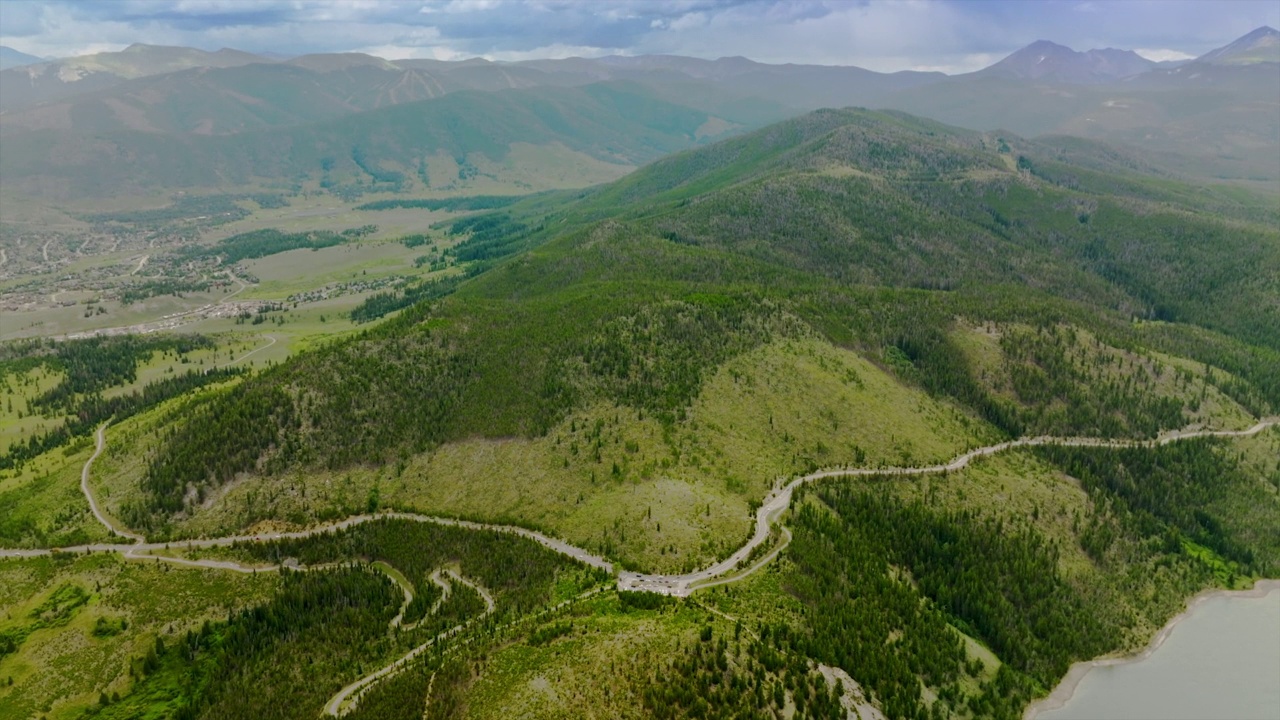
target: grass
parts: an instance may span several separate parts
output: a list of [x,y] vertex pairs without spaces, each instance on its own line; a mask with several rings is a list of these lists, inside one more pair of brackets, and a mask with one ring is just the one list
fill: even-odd
[[0,337],[0,341],[28,337],[52,337],[104,328],[126,326],[155,321],[169,315],[194,309],[222,299],[228,292],[213,291],[202,293],[190,293],[181,298],[174,296],[157,296],[128,306],[115,301],[105,301],[99,304],[108,312],[85,317],[85,305],[48,306],[8,313]]
[[[155,636],[177,635],[206,621],[224,618],[228,608],[245,606],[262,601],[278,580],[274,574],[247,575],[206,570],[181,569],[153,563],[125,561],[111,554],[0,561],[0,632],[31,622],[30,614],[62,587],[76,587],[88,595],[88,602],[73,610],[65,623],[32,632],[15,654],[0,658],[0,717],[22,718],[44,716],[52,720],[75,718],[98,701],[99,693],[126,693],[130,686],[128,664],[153,644]],[[100,618],[105,629],[94,634]]]
[[[1214,368],[1211,376],[1205,374],[1205,364],[1155,351],[1138,351],[1119,348],[1107,344],[1085,329],[1073,326],[1071,330],[1079,340],[1071,352],[1072,365],[1093,376],[1088,385],[1123,384],[1137,380],[1147,397],[1174,399],[1184,406],[1184,425],[1199,425],[1220,429],[1245,429],[1257,422],[1250,412],[1220,390],[1217,385],[1233,379],[1230,373]],[[1010,376],[1010,360],[1001,347],[1001,337],[1007,333],[1032,331],[1029,326],[1016,323],[1001,324],[987,323],[980,326],[961,326],[951,334],[993,395],[1020,404]]]
[[[610,592],[579,604],[567,615],[574,626],[569,633],[544,644],[510,643],[491,652],[466,695],[466,718],[563,718],[566,708],[573,708],[576,718],[614,718],[641,717],[644,711],[631,681],[675,654],[677,643],[695,643],[701,626],[710,623],[730,628],[725,622],[685,602],[669,610],[623,610]],[[564,621],[560,618],[546,620],[544,626]]]
[[0,523],[0,544],[17,547],[55,547],[107,540],[111,537],[92,515],[79,486],[81,468],[93,451],[92,440],[86,438],[69,446],[52,451],[29,463],[20,471],[0,480],[0,507],[5,508]]
[[[731,360],[710,377],[685,420],[668,427],[637,410],[598,404],[571,415],[544,436],[531,439],[463,440],[389,466],[333,472],[308,470],[274,478],[252,478],[226,488],[182,527],[186,533],[211,534],[242,528],[269,517],[295,521],[363,512],[372,487],[377,487],[382,506],[533,526],[618,559],[626,566],[651,570],[691,570],[725,556],[749,534],[753,504],[778,480],[821,466],[922,464],[944,460],[991,439],[990,431],[950,406],[902,385],[867,359],[816,340],[777,342]],[[124,449],[119,457],[109,453],[102,471],[123,479],[142,470],[129,459],[141,453]],[[139,420],[137,439],[126,439],[122,428],[119,447],[129,447],[151,431]],[[129,481],[110,481],[122,491]]]
[[292,295],[321,289],[330,284],[370,282],[379,278],[396,276],[421,277],[430,274],[427,267],[415,267],[414,259],[446,244],[440,242],[409,249],[397,241],[369,241],[356,244],[346,244],[317,250],[299,249],[244,262],[247,270],[261,281],[242,294],[243,299],[283,300]]
[[0,375],[0,381],[3,385],[5,398],[0,407],[0,448],[5,448],[59,422],[62,418],[47,418],[31,412],[30,401],[56,386],[65,377],[63,372],[51,370],[43,365],[32,369]]

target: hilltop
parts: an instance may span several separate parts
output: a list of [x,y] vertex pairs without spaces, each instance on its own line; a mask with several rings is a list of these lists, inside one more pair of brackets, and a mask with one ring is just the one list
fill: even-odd
[[1156,64],[1129,50],[1120,50],[1112,48],[1079,52],[1046,40],[1039,40],[975,74],[979,76],[1004,77],[1081,84],[1094,84],[1126,79],[1154,69]]
[[[950,128],[906,116],[858,111],[822,111],[736,139],[663,160],[567,204],[558,197],[536,199],[452,225],[462,241],[449,253],[481,274],[438,303],[422,305],[362,336],[292,360],[190,410],[150,462],[146,491],[128,517],[139,523],[166,523],[167,513],[191,511],[177,489],[194,484],[209,491],[244,472],[272,475],[308,468],[338,469],[444,450],[469,438],[542,438],[603,404],[682,428],[708,379],[733,358],[780,340],[809,340],[859,350],[1001,433],[1082,432],[1103,422],[1117,435],[1138,436],[1185,423],[1192,406],[1135,394],[1122,403],[1084,375],[1041,364],[1042,378],[1011,401],[968,365],[953,323],[1070,324],[1119,346],[1191,353],[1232,373],[1232,397],[1261,413],[1280,402],[1272,358],[1280,354],[1272,271],[1280,262],[1274,229],[1224,198],[1213,213],[1239,216],[1237,223],[1215,218],[1193,191],[1130,172],[1105,172],[1071,162],[1057,148]],[[215,418],[253,418],[250,430]],[[221,450],[230,443],[242,449],[231,457]],[[1158,323],[1131,327],[1134,317]]]
[[1227,45],[1209,52],[1196,59],[1197,62],[1218,65],[1249,65],[1261,63],[1280,63],[1280,32],[1268,26],[1264,26],[1256,29]]
[[0,46],[0,70],[16,67],[44,62],[42,58],[24,53],[6,46]]

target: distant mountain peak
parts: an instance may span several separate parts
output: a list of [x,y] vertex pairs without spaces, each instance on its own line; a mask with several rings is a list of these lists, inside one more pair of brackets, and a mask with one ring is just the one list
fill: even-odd
[[1046,39],[1039,39],[1029,44],[1019,52],[1031,51],[1060,50],[1074,53],[1075,51],[1070,48]]
[[1260,63],[1280,63],[1280,31],[1264,25],[1250,32],[1227,45],[1209,52],[1197,59],[1197,61],[1217,65],[1248,65]]
[[45,62],[45,60],[39,57],[25,53],[9,47],[0,45],[0,70]]
[[1280,31],[1268,26],[1264,25],[1241,37],[1239,41],[1255,41],[1259,39],[1270,37],[1273,38],[1280,37]]
[[978,73],[991,76],[1085,84],[1113,81],[1142,73],[1153,68],[1155,64],[1131,51],[1112,48],[1097,49],[1081,52],[1048,40],[1037,40]]

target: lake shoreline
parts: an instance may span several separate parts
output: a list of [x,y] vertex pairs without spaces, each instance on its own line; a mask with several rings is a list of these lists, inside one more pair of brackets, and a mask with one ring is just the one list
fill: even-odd
[[1148,659],[1165,641],[1177,625],[1189,617],[1201,604],[1214,597],[1261,598],[1274,591],[1280,591],[1280,579],[1258,579],[1250,589],[1240,590],[1209,589],[1201,592],[1189,599],[1184,609],[1168,621],[1143,649],[1133,654],[1116,657],[1107,656],[1072,664],[1067,673],[1049,695],[1030,704],[1023,713],[1022,720],[1034,720],[1039,714],[1061,709],[1073,697],[1080,683],[1093,668],[1130,664]]

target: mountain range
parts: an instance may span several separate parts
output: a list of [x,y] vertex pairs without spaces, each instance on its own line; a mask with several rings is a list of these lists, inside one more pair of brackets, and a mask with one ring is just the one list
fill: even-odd
[[[39,335],[0,344],[0,687],[0,717],[64,720],[403,720],[518,717],[1019,720],[1081,661],[1141,651],[1199,593],[1280,576],[1280,210],[1276,200],[1277,71],[1267,30],[1190,64],[1153,66],[1125,51],[1075,52],[1041,43],[981,72],[957,77],[660,56],[518,63],[399,61],[342,53],[265,61],[238,52],[153,48],[4,70],[48,97],[0,114],[3,266],[6,326]],[[64,209],[67,222],[8,218],[24,202]],[[95,323],[103,335],[56,337],[65,318]],[[869,101],[892,109],[805,107]]]
[[[518,62],[407,60],[393,62],[358,53],[309,55],[283,61],[228,49],[211,52],[186,48],[134,45],[124,50],[17,67],[0,71],[0,139],[25,139],[1,159],[9,185],[25,193],[59,198],[149,191],[158,184],[210,190],[243,182],[322,181],[326,173],[318,158],[347,156],[364,144],[412,151],[416,158],[450,152],[460,163],[473,151],[502,163],[507,149],[457,133],[440,145],[377,142],[390,106],[407,106],[401,116],[468,113],[462,107],[486,94],[510,95],[482,101],[504,105],[536,103],[542,94],[551,105],[601,84],[656,101],[670,116],[645,120],[650,130],[665,125],[666,139],[617,137],[568,144],[599,161],[635,165],[667,152],[821,107],[859,106],[898,109],[976,130],[1003,129],[1026,137],[1065,133],[1135,147],[1173,173],[1275,184],[1280,181],[1280,166],[1262,151],[1280,139],[1280,116],[1275,99],[1280,77],[1280,32],[1264,27],[1183,65],[1153,62],[1125,49],[1078,51],[1040,40],[983,70],[959,76],[917,72],[879,73],[853,67],[760,64],[743,58],[699,59],[674,56],[612,57]],[[565,143],[538,121],[503,136],[506,142]],[[389,171],[411,176],[418,160],[378,157]],[[561,104],[557,122],[591,124]],[[254,147],[253,167],[244,166],[236,146]],[[697,132],[684,126],[693,114],[701,117]],[[174,166],[208,168],[195,173],[173,172]],[[440,107],[443,97],[466,93]],[[629,117],[619,127],[637,127]]]
[[1079,52],[1046,40],[1040,40],[1014,53],[995,64],[978,72],[980,76],[1011,78],[1079,84],[1090,84],[1108,82],[1134,77],[1155,68],[1158,64],[1145,58],[1130,50],[1120,50],[1112,48]]
[[[1079,140],[1074,147],[952,127],[901,113],[824,109],[654,162],[615,182],[588,190],[547,194],[445,223],[448,256],[465,265],[465,279],[422,286],[432,293],[387,321],[295,355],[230,387],[191,395],[179,408],[115,427],[119,457],[147,458],[114,474],[114,517],[151,539],[241,533],[253,522],[288,519],[290,526],[384,508],[532,527],[644,574],[690,572],[729,554],[775,480],[830,467],[914,466],[946,460],[949,434],[989,438],[970,446],[1021,436],[1146,438],[1196,422],[1247,428],[1280,406],[1280,248],[1274,207],[1246,207],[1224,193],[1132,169],[1107,146]],[[800,673],[808,660],[845,667],[888,717],[1017,718],[1079,659],[1115,652],[1155,631],[1188,595],[1213,582],[1211,561],[1242,575],[1272,576],[1280,566],[1280,538],[1258,529],[1276,527],[1280,502],[1271,482],[1274,452],[1255,470],[1234,446],[1203,443],[1109,455],[1094,447],[1029,452],[930,479],[889,476],[828,481],[798,498],[758,583],[700,594],[749,628],[771,624]],[[769,667],[768,662],[717,665],[716,682],[649,699],[636,717],[704,718],[697,701],[736,667]],[[623,683],[648,678],[666,689],[697,675],[661,655],[602,670]],[[529,663],[477,659],[472,672],[536,675],[564,698],[574,673],[526,670]],[[402,674],[405,713],[371,712],[361,717],[419,717],[432,680],[426,672]],[[190,705],[217,708],[205,717],[246,717],[229,708],[237,699],[192,682]],[[949,628],[960,628],[1000,660],[1004,680],[991,680]],[[507,718],[528,696],[475,684],[458,690],[471,702],[500,693],[507,707],[475,715]],[[591,717],[627,717],[627,695],[590,696]],[[944,606],[928,632],[898,615]],[[287,717],[313,717],[325,696],[315,691]],[[706,702],[720,710],[752,693],[731,691]],[[372,543],[350,546],[353,555],[379,557]],[[583,610],[572,617],[579,627],[598,615]],[[290,547],[280,557],[312,557]]]

